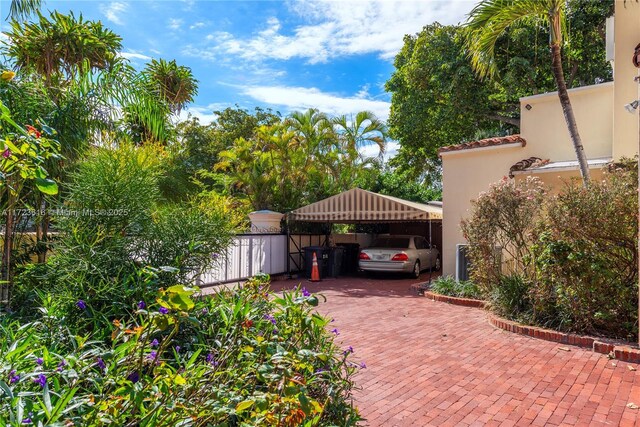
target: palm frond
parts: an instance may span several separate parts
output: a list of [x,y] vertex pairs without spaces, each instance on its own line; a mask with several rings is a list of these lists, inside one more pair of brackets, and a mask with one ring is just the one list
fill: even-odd
[[468,30],[466,43],[473,68],[481,78],[495,77],[497,71],[495,61],[495,49],[497,41],[509,27],[523,23],[533,21],[543,22],[548,25],[552,22],[553,13],[561,13],[564,7],[564,0],[482,0],[469,14],[466,26]]
[[10,10],[9,14],[7,18],[18,20],[24,20],[28,19],[31,15],[39,11],[43,3],[43,0],[12,0],[10,6]]

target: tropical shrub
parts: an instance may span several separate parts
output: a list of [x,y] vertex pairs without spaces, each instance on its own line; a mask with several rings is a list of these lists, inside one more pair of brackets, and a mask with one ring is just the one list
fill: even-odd
[[430,290],[436,293],[449,296],[474,299],[481,299],[482,296],[477,286],[471,281],[456,281],[453,276],[441,276],[436,279],[431,286]]
[[468,254],[471,260],[470,277],[484,295],[490,295],[499,284],[504,273],[532,274],[530,247],[533,241],[535,228],[545,200],[546,191],[540,180],[531,176],[520,182],[509,181],[506,177],[499,182],[491,185],[488,191],[481,193],[473,203],[470,217],[462,222],[461,226],[465,237],[469,243]]
[[632,162],[623,162],[612,167],[603,180],[593,183],[586,189],[580,186],[566,186],[560,194],[548,202],[537,243],[533,246],[538,283],[532,295],[536,317],[563,329],[603,334],[632,339],[637,333],[638,281],[637,256],[638,215],[637,170]]
[[[624,160],[610,166],[603,179],[585,188],[576,182],[569,182],[555,195],[547,195],[538,181],[532,180],[517,184],[504,181],[494,185],[474,203],[471,217],[461,225],[470,244],[471,277],[491,303],[492,309],[503,316],[568,331],[601,335],[635,341],[638,333],[637,317],[638,295],[637,247],[638,219],[637,167],[635,161]],[[505,260],[501,262],[492,250],[495,246],[503,248],[501,252]]]
[[[215,261],[215,254],[223,251],[229,243],[231,230],[230,221],[223,207],[213,204],[207,206],[197,201],[184,203],[179,206],[161,206],[157,184],[157,165],[152,149],[125,146],[114,150],[100,149],[81,162],[75,173],[64,205],[60,207],[56,221],[60,234],[59,240],[54,247],[54,253],[44,265],[30,265],[18,278],[12,303],[15,310],[31,311],[29,307],[42,306],[54,315],[64,317],[72,329],[77,332],[96,331],[109,325],[116,313],[128,311],[131,300],[145,299],[161,287],[177,283],[191,283],[193,278]],[[87,321],[74,307],[78,298],[87,302],[102,318],[101,326]]]
[[[330,320],[315,313],[319,298],[302,289],[276,296],[268,293],[268,277],[254,279],[235,290],[223,290],[207,298],[196,298],[197,290],[179,285],[169,287],[146,301],[130,301],[129,310],[113,320],[108,337],[72,334],[65,326],[65,319],[46,313],[37,321],[23,325],[19,318],[3,315],[0,320],[0,424],[15,426],[27,424],[81,426],[124,425],[155,426],[307,426],[354,425],[359,418],[351,403],[350,393],[358,366],[351,359],[353,350],[338,348],[326,327]],[[74,308],[89,319],[97,313],[88,301],[78,300]]]

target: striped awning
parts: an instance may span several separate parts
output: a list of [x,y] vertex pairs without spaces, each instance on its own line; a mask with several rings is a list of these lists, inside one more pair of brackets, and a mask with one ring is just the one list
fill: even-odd
[[288,214],[288,219],[292,221],[308,222],[353,223],[370,222],[368,223],[423,221],[442,219],[442,207],[413,202],[356,188],[350,190],[295,210]]

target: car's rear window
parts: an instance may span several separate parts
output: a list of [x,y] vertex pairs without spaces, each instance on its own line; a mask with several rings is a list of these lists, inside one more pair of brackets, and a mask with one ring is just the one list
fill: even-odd
[[378,248],[409,248],[409,238],[397,237],[386,237],[384,238],[378,238],[371,247]]

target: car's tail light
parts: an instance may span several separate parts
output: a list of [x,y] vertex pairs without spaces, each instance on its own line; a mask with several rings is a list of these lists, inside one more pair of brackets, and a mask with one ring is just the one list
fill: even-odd
[[403,253],[397,253],[399,254],[395,254],[391,259],[393,261],[408,261],[409,258],[408,258],[407,254]]
[[364,252],[360,252],[359,257],[360,260],[370,260],[370,258],[368,254]]

